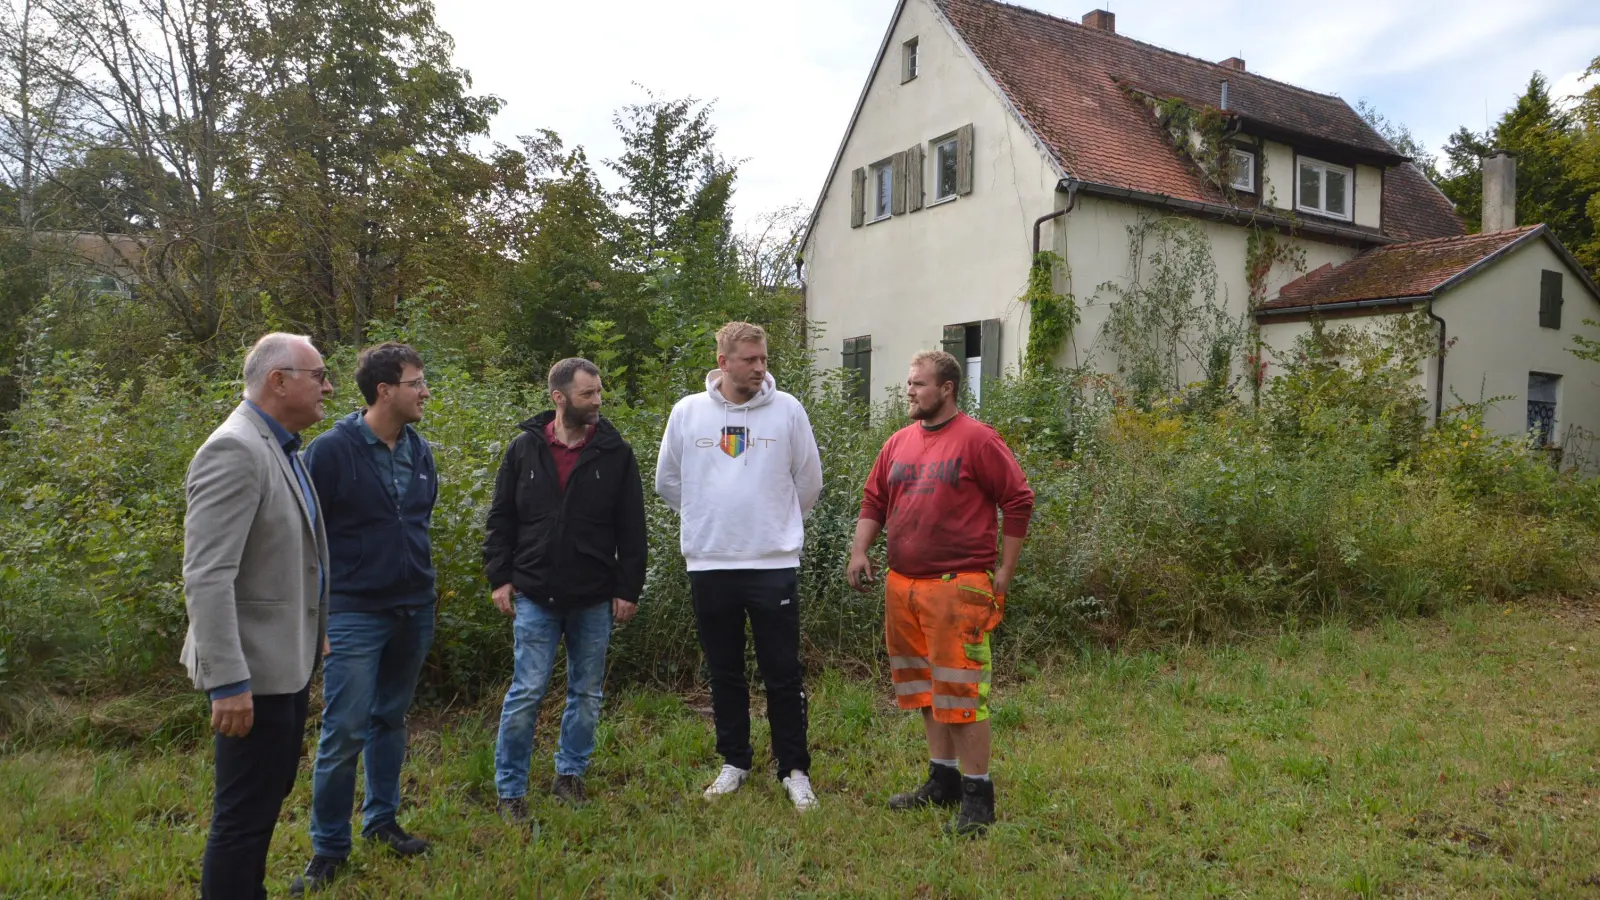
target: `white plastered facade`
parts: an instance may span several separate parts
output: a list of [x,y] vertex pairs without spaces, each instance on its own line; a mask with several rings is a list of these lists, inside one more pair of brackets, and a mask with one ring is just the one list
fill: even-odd
[[[1528,431],[1529,376],[1534,373],[1558,376],[1553,443],[1571,448],[1589,443],[1585,435],[1600,434],[1600,365],[1571,354],[1575,333],[1600,341],[1600,329],[1585,322],[1600,321],[1600,302],[1582,278],[1542,236],[1534,236],[1505,254],[1481,264],[1482,268],[1434,297],[1432,312],[1444,320],[1451,346],[1445,356],[1442,404],[1446,412],[1461,404],[1494,400],[1485,413],[1485,427],[1506,436],[1520,436]],[[1263,341],[1268,345],[1269,377],[1282,372],[1277,363],[1312,326],[1307,321],[1269,322],[1262,326]],[[1543,271],[1561,272],[1563,304],[1559,329],[1540,325],[1540,284]],[[1431,359],[1418,377],[1431,409],[1439,398],[1437,362]],[[1327,325],[1371,328],[1383,318],[1375,314],[1355,318],[1327,319]],[[1424,301],[1410,307],[1418,312],[1429,308]]]
[[[824,370],[840,366],[845,339],[871,337],[871,396],[877,401],[900,389],[912,354],[939,347],[945,326],[1000,320],[1000,369],[1015,371],[1027,341],[1028,311],[1021,301],[1031,264],[1034,221],[1069,204],[1061,170],[929,0],[904,0],[825,187],[803,248],[808,316],[816,326],[815,361]],[[1600,319],[1595,298],[1542,239],[1524,246],[1449,292],[1439,308],[1456,342],[1447,360],[1446,408],[1455,397],[1511,396],[1491,412],[1490,427],[1509,434],[1524,431],[1528,372],[1561,375],[1557,433],[1571,425],[1600,432],[1600,367],[1571,355],[1571,334],[1585,318]],[[1116,372],[1116,356],[1099,336],[1116,293],[1103,288],[1108,282],[1126,286],[1130,273],[1129,231],[1143,219],[1182,214],[1079,192],[1070,213],[1042,226],[1042,247],[1060,255],[1065,264],[1055,286],[1076,299],[1082,318],[1073,338],[1057,355],[1058,364]],[[873,222],[868,200],[867,224],[852,228],[852,175],[918,143],[926,149],[923,208]],[[1240,322],[1248,315],[1247,227],[1183,215],[1207,234],[1218,280],[1217,297]],[[974,128],[972,193],[935,203],[933,141],[969,124]],[[1260,195],[1268,208],[1294,209],[1298,154],[1288,143],[1261,141]],[[1268,273],[1263,296],[1273,298],[1284,284],[1325,264],[1342,265],[1358,252],[1353,245],[1304,236],[1278,239],[1299,248],[1304,266],[1277,263]],[[1381,227],[1383,172],[1375,166],[1355,165],[1352,193],[1354,225]],[[1538,328],[1538,272],[1558,266],[1566,274],[1566,308],[1560,333]],[[1263,326],[1267,357],[1287,350],[1307,325],[1281,321]],[[916,39],[919,71],[913,80],[902,82],[902,47]],[[1431,370],[1418,376],[1432,404],[1437,381]],[[1180,377],[1197,381],[1201,373],[1192,367]]]

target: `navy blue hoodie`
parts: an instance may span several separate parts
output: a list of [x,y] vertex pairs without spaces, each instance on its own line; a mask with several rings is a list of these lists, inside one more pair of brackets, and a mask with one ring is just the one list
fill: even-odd
[[410,441],[413,470],[410,482],[398,506],[385,487],[360,426],[361,411],[345,417],[311,443],[303,457],[318,493],[326,527],[330,561],[330,612],[374,612],[429,603],[435,599],[435,571],[431,560],[430,523],[438,488],[433,455],[427,441],[408,425],[399,439]]

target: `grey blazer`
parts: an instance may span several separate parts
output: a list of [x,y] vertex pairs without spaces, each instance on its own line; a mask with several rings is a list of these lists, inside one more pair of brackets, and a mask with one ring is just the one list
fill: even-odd
[[310,682],[326,627],[329,602],[325,584],[319,589],[319,567],[327,571],[328,550],[320,512],[314,529],[296,475],[265,419],[243,402],[197,451],[188,468],[183,575],[189,626],[181,659],[196,687],[203,691],[249,679],[254,695],[295,694]]

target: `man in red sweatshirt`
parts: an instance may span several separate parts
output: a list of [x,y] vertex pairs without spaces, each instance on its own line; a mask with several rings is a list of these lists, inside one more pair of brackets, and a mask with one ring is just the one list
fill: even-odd
[[[952,354],[928,350],[913,358],[907,383],[910,423],[884,445],[867,480],[847,575],[853,588],[864,592],[876,578],[868,552],[881,531],[887,529],[886,641],[898,706],[922,711],[930,757],[929,778],[918,789],[890,797],[890,808],[960,807],[951,829],[961,835],[980,835],[994,820],[994,788],[988,772],[991,743],[988,703],[992,667],[989,635],[1002,619],[1004,603],[1031,517],[1034,496],[1013,454],[994,430],[960,412],[957,403],[963,370]],[[1003,528],[997,520],[996,507],[1004,516]]]

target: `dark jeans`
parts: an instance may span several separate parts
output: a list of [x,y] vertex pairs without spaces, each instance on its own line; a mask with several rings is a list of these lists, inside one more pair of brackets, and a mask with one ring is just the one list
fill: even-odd
[[301,756],[310,685],[293,694],[254,696],[254,727],[242,738],[214,736],[216,779],[212,820],[203,859],[201,885],[202,897],[217,900],[260,900],[268,895],[264,885],[269,845],[282,803],[292,788]]
[[717,740],[716,748],[727,764],[748,770],[754,765],[750,738],[749,694],[745,666],[745,623],[748,616],[759,669],[765,685],[773,751],[777,759],[779,779],[796,770],[809,773],[810,757],[807,745],[807,701],[803,685],[804,670],[799,657],[800,624],[796,569],[772,570],[718,570],[690,572],[691,590],[699,640],[709,669]]
[[331,652],[324,662],[324,708],[321,734],[313,774],[311,830],[313,854],[344,859],[351,851],[351,819],[359,756],[365,761],[366,785],[363,806],[363,833],[370,835],[376,828],[395,821],[400,802],[401,772],[407,745],[406,718],[420,673],[432,643],[435,627],[434,603],[377,612],[341,612],[330,614],[327,631]]

